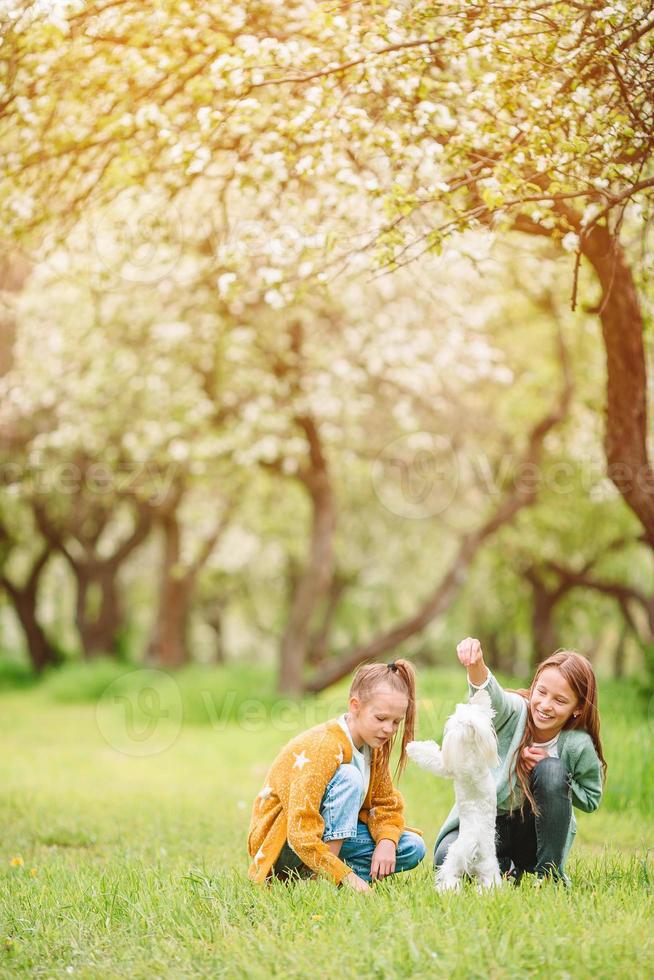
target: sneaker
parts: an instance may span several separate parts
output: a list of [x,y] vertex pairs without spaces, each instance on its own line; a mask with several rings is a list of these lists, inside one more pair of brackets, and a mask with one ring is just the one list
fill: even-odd
[[[505,859],[500,862],[500,868],[502,872],[502,879],[517,887],[520,883],[524,874],[523,870],[516,867],[514,863],[511,859]],[[507,862],[509,866],[504,870]]]
[[566,888],[571,888],[571,880],[554,864],[549,862],[544,865],[535,869],[535,872],[539,879],[548,881]]
[[571,887],[571,883],[567,876],[555,875],[550,873],[534,872],[529,872],[527,875],[530,886],[535,889],[551,886],[558,886],[567,889]]

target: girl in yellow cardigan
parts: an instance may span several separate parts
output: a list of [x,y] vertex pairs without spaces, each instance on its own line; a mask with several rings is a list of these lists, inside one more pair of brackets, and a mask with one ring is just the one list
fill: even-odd
[[416,709],[415,672],[409,661],[399,659],[390,664],[370,664],[359,667],[350,688],[348,712],[309,730],[290,741],[276,757],[254,802],[248,835],[249,877],[259,883],[273,877],[314,877],[320,874],[362,892],[370,891],[369,882],[415,867],[424,857],[425,847],[419,832],[405,828],[403,799],[393,784],[388,761],[399,726],[404,721],[398,773],[407,765],[406,746],[413,738]]

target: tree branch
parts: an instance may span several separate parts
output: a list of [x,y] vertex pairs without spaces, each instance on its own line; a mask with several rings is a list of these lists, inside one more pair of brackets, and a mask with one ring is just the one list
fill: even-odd
[[189,579],[194,578],[207,561],[215,546],[222,536],[235,509],[236,503],[232,500],[226,508],[216,527],[211,535],[204,542],[198,554],[187,570],[185,577]]
[[442,42],[446,38],[440,37],[432,39],[425,38],[414,41],[391,44],[349,61],[334,65],[303,75],[290,76],[274,79],[267,79],[260,82],[252,83],[246,89],[246,94],[253,90],[271,85],[294,84],[302,84],[318,78],[340,73],[381,55],[405,49],[410,49],[422,46],[432,46]]
[[[306,691],[316,693],[339,680],[362,662],[380,657],[423,629],[437,616],[443,613],[451,604],[465,581],[470,566],[482,544],[501,527],[510,522],[521,509],[533,503],[537,496],[539,480],[537,476],[529,482],[517,482],[489,518],[475,531],[465,536],[450,567],[434,592],[413,615],[370,641],[346,653],[316,673],[306,686]],[[572,393],[571,375],[567,353],[560,333],[557,344],[563,379],[562,390],[557,404],[531,431],[521,467],[536,474],[546,435],[567,415]]]
[[586,588],[614,598],[619,602],[626,602],[630,600],[637,602],[647,615],[650,629],[654,634],[654,598],[634,587],[615,582],[589,576],[583,572],[576,571],[553,561],[548,561],[546,566],[552,569],[566,585],[568,589],[577,588]]

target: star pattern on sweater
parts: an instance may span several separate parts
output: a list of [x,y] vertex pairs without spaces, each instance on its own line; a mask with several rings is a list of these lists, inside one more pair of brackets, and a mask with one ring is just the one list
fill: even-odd
[[[342,880],[346,866],[328,850],[319,832],[319,791],[324,783],[325,789],[336,768],[335,763],[343,764],[351,753],[349,740],[343,734],[337,718],[325,725],[316,726],[278,755],[270,769],[259,786],[251,820],[250,840],[259,845],[256,855],[250,855],[249,879],[258,883],[264,882],[264,873],[274,874],[274,866],[285,838],[291,834],[301,846],[304,862],[310,869],[335,881]],[[389,794],[390,770],[372,765],[368,795],[369,803],[377,797],[389,797],[389,803],[377,807],[369,822],[375,829],[380,823],[402,829],[402,814],[401,799],[398,793],[391,804]],[[306,814],[313,818],[309,827],[304,818]],[[308,764],[306,776],[303,771]]]

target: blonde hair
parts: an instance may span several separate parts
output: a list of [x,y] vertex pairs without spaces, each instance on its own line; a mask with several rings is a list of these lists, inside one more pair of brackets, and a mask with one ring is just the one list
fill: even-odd
[[[407,763],[406,745],[413,740],[416,717],[416,696],[415,669],[409,660],[400,659],[387,664],[382,663],[362,664],[357,668],[350,687],[349,698],[356,697],[363,703],[369,701],[377,689],[382,686],[388,686],[394,690],[407,694],[408,704],[404,719],[400,755],[396,769],[396,775],[401,775]],[[380,749],[383,765],[388,766],[397,732]]]

